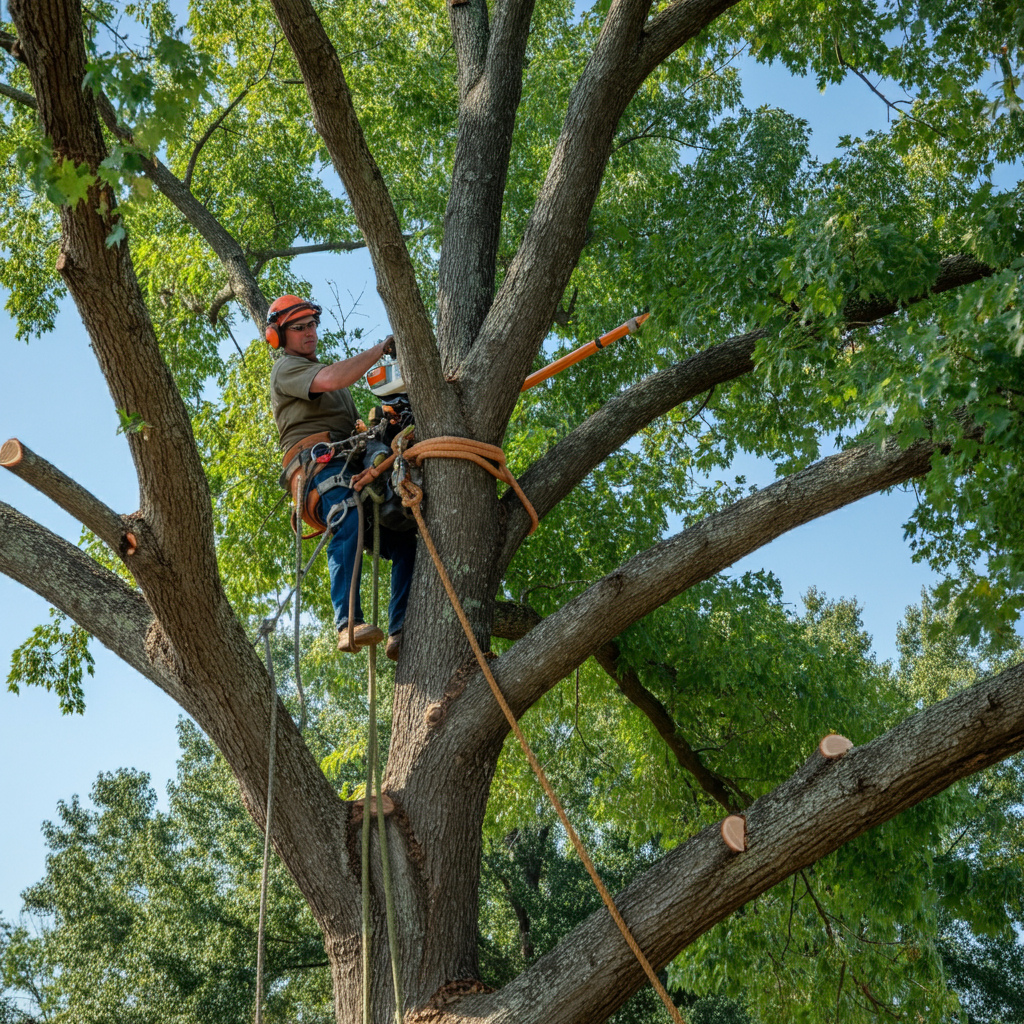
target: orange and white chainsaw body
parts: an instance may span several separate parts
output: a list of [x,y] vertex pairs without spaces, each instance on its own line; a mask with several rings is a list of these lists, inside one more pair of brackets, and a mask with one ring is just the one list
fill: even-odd
[[365,378],[367,386],[374,395],[380,398],[387,397],[404,391],[405,389],[400,367],[396,360],[386,356],[382,361],[370,369],[366,374]]

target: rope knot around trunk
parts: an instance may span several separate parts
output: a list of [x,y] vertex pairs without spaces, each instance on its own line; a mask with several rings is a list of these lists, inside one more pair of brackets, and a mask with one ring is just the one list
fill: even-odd
[[[390,468],[396,457],[401,457],[414,466],[420,467],[427,458],[459,458],[473,462],[512,488],[519,498],[531,520],[530,534],[539,526],[539,517],[514,476],[508,468],[504,451],[501,447],[472,439],[450,436],[442,436],[419,441],[412,447],[399,449],[400,442],[406,440],[400,434],[392,445],[393,455],[376,467],[365,470],[353,479],[352,488],[358,492],[367,484]],[[422,490],[411,484],[418,491],[419,497],[415,502],[406,499],[405,488],[408,481],[403,479],[398,488],[403,498],[403,504],[408,508],[422,499]]]

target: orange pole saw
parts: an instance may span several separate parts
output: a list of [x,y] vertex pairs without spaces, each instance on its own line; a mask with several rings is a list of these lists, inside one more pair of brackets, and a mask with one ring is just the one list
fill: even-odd
[[611,331],[587,343],[528,376],[522,385],[521,393],[602,349],[629,334],[633,334],[651,315],[646,311],[633,318]]
[[[564,369],[605,348],[627,335],[635,333],[651,314],[646,312],[638,315],[611,331],[587,343],[528,376],[521,387],[521,393],[555,375]],[[387,357],[365,374],[365,380],[370,390],[376,397],[383,398],[404,392],[404,385],[399,364],[393,357]]]

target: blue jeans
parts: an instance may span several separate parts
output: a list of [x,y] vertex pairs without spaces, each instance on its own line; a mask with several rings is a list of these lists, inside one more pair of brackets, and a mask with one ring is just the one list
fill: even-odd
[[[361,573],[362,561],[361,552],[357,550],[358,540],[358,510],[351,507],[328,543],[327,554],[336,629],[341,629],[348,624],[349,594],[354,565]],[[391,594],[388,612],[388,634],[395,634],[402,630],[410,591],[415,557],[416,535],[414,530],[399,532],[381,527],[380,553],[382,557],[391,561]],[[353,496],[351,489],[337,485],[321,496],[320,513],[325,519],[332,506]],[[366,524],[365,533],[367,546],[372,545],[372,508],[368,501],[365,510],[369,520]],[[354,612],[354,620],[357,624],[364,621],[357,582]],[[314,483],[322,476],[335,472],[337,467],[327,467],[313,478]]]

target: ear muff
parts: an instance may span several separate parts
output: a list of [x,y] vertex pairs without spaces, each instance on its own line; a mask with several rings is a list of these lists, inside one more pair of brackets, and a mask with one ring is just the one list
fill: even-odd
[[285,295],[280,297],[272,304],[268,313],[267,324],[265,330],[265,338],[272,349],[276,350],[283,346],[285,324],[296,316],[301,315],[301,311],[307,310],[319,319],[322,312],[321,306],[307,299],[302,299],[292,295]]

